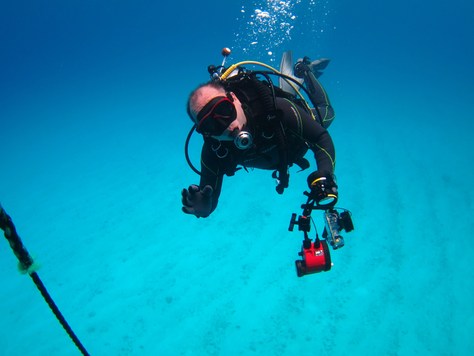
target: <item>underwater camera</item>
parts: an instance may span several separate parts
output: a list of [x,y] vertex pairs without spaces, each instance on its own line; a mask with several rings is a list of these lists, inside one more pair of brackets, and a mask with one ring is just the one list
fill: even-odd
[[325,228],[323,232],[323,239],[328,240],[330,244],[333,249],[337,249],[344,246],[344,240],[340,233],[343,230],[350,233],[354,228],[351,216],[349,211],[344,211],[339,214],[337,210],[332,209],[325,211],[324,216],[325,224]]
[[311,219],[310,215],[312,206],[304,205],[305,210],[302,215],[297,218],[294,213],[290,221],[289,231],[293,231],[294,226],[298,225],[299,230],[304,232],[304,238],[301,251],[297,254],[302,258],[295,261],[297,276],[301,277],[309,274],[329,271],[332,266],[329,245],[335,250],[344,246],[344,240],[340,233],[343,230],[350,233],[354,228],[350,212],[344,209],[340,214],[336,209],[325,210],[324,215],[325,226],[321,240],[316,233],[316,238],[313,243],[308,236],[308,232],[310,231]]

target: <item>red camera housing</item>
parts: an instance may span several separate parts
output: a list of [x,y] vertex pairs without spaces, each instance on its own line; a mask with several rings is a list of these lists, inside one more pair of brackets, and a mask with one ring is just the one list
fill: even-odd
[[330,252],[326,240],[319,240],[315,242],[311,242],[311,244],[307,249],[303,246],[302,250],[299,254],[303,259],[295,261],[297,272],[298,278],[308,274],[316,273],[324,271],[325,272],[330,270],[332,265],[331,261]]

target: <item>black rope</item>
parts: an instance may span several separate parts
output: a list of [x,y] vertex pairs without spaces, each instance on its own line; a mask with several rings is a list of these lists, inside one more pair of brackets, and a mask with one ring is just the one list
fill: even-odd
[[4,231],[4,234],[10,245],[15,255],[19,261],[19,267],[21,272],[28,273],[37,287],[46,302],[66,332],[84,356],[89,356],[89,354],[75,334],[67,322],[45,287],[37,273],[31,270],[34,263],[32,258],[25,247],[16,231],[15,227],[11,218],[0,205],[0,229]]
[[67,322],[57,306],[54,301],[49,294],[37,273],[33,271],[30,275],[35,284],[42,295],[44,299],[62,326],[74,343],[78,348],[84,356],[89,356],[89,354]]

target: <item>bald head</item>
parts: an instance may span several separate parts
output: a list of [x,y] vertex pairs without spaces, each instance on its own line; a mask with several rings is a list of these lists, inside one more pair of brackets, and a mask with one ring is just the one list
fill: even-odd
[[218,96],[225,96],[226,92],[224,88],[220,85],[216,83],[207,83],[200,86],[196,89],[189,95],[187,109],[190,117],[195,123],[198,114],[203,107],[212,99]]

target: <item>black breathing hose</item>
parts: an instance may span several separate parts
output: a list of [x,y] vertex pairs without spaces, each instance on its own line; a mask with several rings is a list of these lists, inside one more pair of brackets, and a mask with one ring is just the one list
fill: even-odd
[[196,124],[194,124],[192,128],[190,130],[186,139],[185,144],[185,157],[188,164],[193,171],[199,175],[201,175],[201,173],[192,163],[189,156],[189,143],[192,135],[196,128]]

